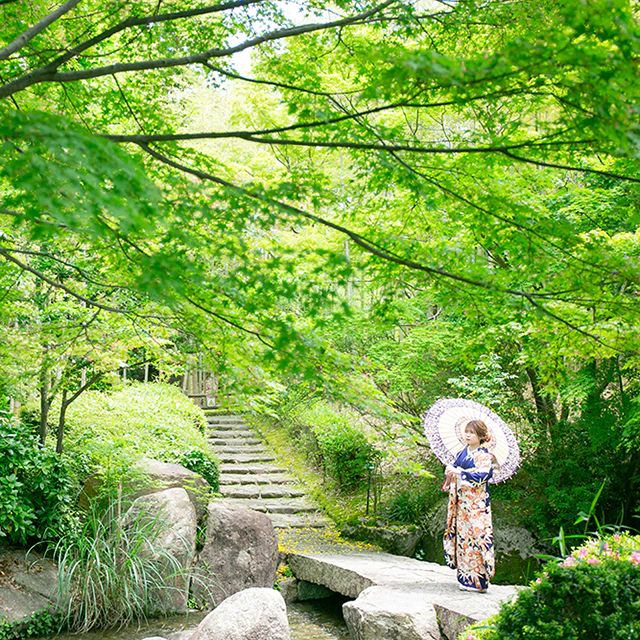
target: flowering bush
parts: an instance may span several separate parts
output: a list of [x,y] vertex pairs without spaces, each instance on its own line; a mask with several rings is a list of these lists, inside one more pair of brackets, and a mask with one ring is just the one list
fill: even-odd
[[547,563],[539,577],[512,602],[503,604],[498,614],[488,620],[473,626],[460,635],[460,640],[569,640],[587,638],[591,640],[632,640],[640,637],[640,536],[633,536],[623,533],[590,540],[560,563],[555,562]]

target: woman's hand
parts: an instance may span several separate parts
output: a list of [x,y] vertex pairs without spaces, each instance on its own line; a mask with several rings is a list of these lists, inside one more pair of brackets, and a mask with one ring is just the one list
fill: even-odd
[[450,477],[461,474],[461,469],[454,467],[451,465],[447,465],[446,470],[445,468],[445,473],[447,477]]

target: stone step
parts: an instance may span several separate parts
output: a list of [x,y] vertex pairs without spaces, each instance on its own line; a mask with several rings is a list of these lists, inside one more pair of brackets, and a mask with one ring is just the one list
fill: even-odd
[[223,425],[209,425],[208,433],[214,436],[219,435],[223,437],[236,437],[244,433],[251,437],[256,437],[257,435],[256,431],[244,424],[233,425],[225,424]]
[[205,414],[207,421],[226,422],[235,422],[244,421],[243,417],[239,415],[229,415],[209,413],[205,412]]
[[208,438],[209,444],[214,447],[223,446],[245,446],[263,444],[261,439],[254,437],[233,437],[229,436],[227,437],[212,437]]
[[225,472],[220,474],[219,485],[256,485],[273,484],[277,483],[283,485],[296,484],[297,480],[288,475],[275,473],[267,474],[242,474]]
[[259,445],[227,445],[214,447],[214,452],[219,456],[225,454],[268,454],[268,450],[261,444]]
[[305,491],[286,485],[244,485],[226,485],[221,488],[221,493],[226,497],[231,498],[254,499],[264,499],[293,498],[305,496]]
[[304,499],[273,499],[269,500],[251,499],[229,498],[228,502],[245,506],[253,510],[269,514],[284,514],[288,515],[305,514],[315,515],[319,513],[318,506]]
[[230,463],[245,464],[250,463],[273,462],[276,460],[272,455],[260,453],[249,454],[239,453],[217,453],[216,455],[221,463]]
[[300,528],[307,528],[322,529],[328,525],[329,521],[321,515],[309,514],[268,514],[275,529]]
[[232,424],[223,424],[209,425],[209,432],[223,432],[225,433],[246,431],[255,434],[253,430],[249,429],[247,425],[243,423]]
[[285,468],[274,465],[265,464],[237,463],[220,463],[219,470],[221,475],[229,473],[238,474],[255,475],[268,474],[280,474],[289,472]]
[[226,429],[230,428],[231,429],[248,429],[250,428],[247,423],[241,420],[235,421],[212,421],[208,420],[207,424],[209,428]]

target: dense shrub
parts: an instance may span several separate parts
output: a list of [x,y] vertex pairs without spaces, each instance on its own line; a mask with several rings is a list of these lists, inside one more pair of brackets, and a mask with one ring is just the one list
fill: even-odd
[[95,391],[86,392],[69,408],[67,436],[64,449],[85,462],[85,474],[98,470],[116,477],[127,474],[133,461],[142,457],[147,457],[166,462],[179,463],[206,477],[215,491],[218,487],[217,462],[211,451],[204,434],[206,422],[203,412],[197,407],[175,386],[161,383],[131,383],[111,393]]
[[553,562],[546,564],[539,578],[528,588],[522,591],[513,602],[503,604],[498,614],[487,623],[477,625],[460,635],[461,640],[576,640],[580,639],[599,640],[634,640],[640,636],[640,536],[615,535],[591,541],[575,551],[561,563]]
[[199,448],[191,448],[184,452],[180,459],[180,464],[203,477],[216,492],[219,485],[219,471],[218,464],[209,452],[206,452]]
[[392,477],[386,480],[385,491],[385,497],[380,515],[391,521],[406,524],[422,524],[434,505],[441,496],[440,484],[430,479],[419,478],[408,476],[398,479]]
[[22,545],[26,543],[57,536],[70,520],[70,508],[75,488],[65,464],[61,457],[54,452],[40,447],[36,437],[24,426],[4,412],[0,412],[0,535],[10,543]]
[[352,491],[362,484],[378,456],[376,449],[357,422],[357,416],[347,410],[340,410],[320,399],[302,404],[299,410],[290,415],[286,425],[287,430],[306,451],[307,455],[333,482],[340,491]]
[[340,489],[347,491],[356,488],[366,477],[376,458],[376,451],[363,432],[345,421],[325,426],[318,426],[313,428],[313,432],[316,438],[320,463],[323,469],[333,478]]

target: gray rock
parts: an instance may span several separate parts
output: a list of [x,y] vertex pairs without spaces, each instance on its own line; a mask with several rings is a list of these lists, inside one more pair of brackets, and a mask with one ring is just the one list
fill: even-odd
[[159,489],[182,488],[186,490],[200,521],[206,516],[206,511],[210,496],[210,484],[198,474],[177,463],[166,463],[151,459],[143,458],[135,465],[151,479],[151,487],[138,489],[135,494],[139,496],[158,491]]
[[4,620],[10,623],[21,622],[25,620],[32,614],[47,608],[52,604],[50,600],[38,594],[31,591],[24,591],[8,585],[2,585],[0,588],[0,617]]
[[277,591],[267,588],[251,588],[236,593],[225,600],[201,622],[190,640],[290,640],[290,635],[285,603],[282,597]]
[[302,580],[298,580],[295,578],[285,578],[277,582],[282,596],[286,603],[321,599],[333,596],[335,593],[323,586]]
[[28,552],[16,550],[2,554],[2,565],[10,567],[12,581],[20,587],[38,594],[48,599],[56,598],[58,574],[57,568],[51,561],[32,551]]
[[398,525],[376,526],[364,524],[347,525],[342,528],[342,534],[347,537],[372,543],[378,546],[389,553],[402,556],[413,557],[420,541],[423,535],[423,531],[418,527],[414,525]]
[[424,593],[398,587],[373,586],[366,589],[357,600],[343,604],[343,615],[352,637],[356,640],[440,640],[441,636],[435,611],[424,598]]
[[297,587],[297,600],[301,601],[321,599],[333,596],[335,593],[326,587],[302,580],[299,580]]
[[362,575],[355,568],[344,566],[338,562],[334,562],[336,556],[332,556],[330,561],[326,563],[323,556],[312,556],[305,554],[290,554],[288,561],[294,575],[299,579],[323,586],[333,591],[351,598],[356,598],[363,591],[375,583],[367,576]]
[[55,600],[57,588],[57,569],[52,563],[35,552],[13,551],[3,551],[0,556],[0,566],[2,573],[0,580],[0,618],[10,623],[19,623],[29,618],[34,613],[52,607]]
[[453,571],[440,565],[380,552],[364,551],[355,553],[330,554],[326,553],[312,554],[303,554],[293,553],[288,555],[288,564],[296,578],[325,586],[330,590],[355,599],[362,591],[373,585],[410,583],[415,584],[444,582],[455,583],[455,575]]
[[287,603],[294,602],[298,600],[298,580],[294,578],[284,578],[278,582],[279,589],[282,596],[286,604]]
[[195,628],[189,630],[176,632],[172,633],[167,636],[167,640],[190,640],[195,632]]
[[536,542],[531,533],[522,527],[505,525],[494,528],[494,539],[496,554],[501,555],[509,555],[518,554],[523,560],[534,556],[540,552],[535,546]]
[[436,620],[436,611],[445,639],[456,640],[459,633],[470,623],[484,619],[498,611],[500,603],[513,597],[517,592],[517,587],[491,585],[487,593],[482,594],[459,591],[454,570],[436,564],[379,552],[362,551],[357,553],[333,554],[288,554],[288,564],[296,578],[319,584],[357,600],[343,604],[343,614],[352,635],[357,640],[416,640],[441,639]]
[[498,613],[501,603],[513,599],[523,587],[503,585],[491,585],[487,593],[466,593],[455,590],[451,593],[445,592],[430,598],[439,620],[441,630],[445,640],[457,640],[460,634],[468,626],[473,623],[482,621],[491,616]]
[[[156,598],[159,610],[165,613],[186,613],[189,593],[188,573],[193,563],[195,555],[197,522],[195,509],[184,488],[172,488],[160,492],[142,496],[136,499],[124,519],[125,525],[140,514],[145,513],[157,518],[161,528],[157,538],[149,544],[148,553],[162,564],[170,590],[157,591]],[[173,556],[175,563],[166,558],[165,554]],[[176,571],[176,563],[184,571]]]
[[196,578],[192,586],[193,595],[199,601],[215,605],[236,592],[252,587],[273,587],[277,567],[279,562],[278,543],[274,528],[268,516],[238,505],[230,504],[220,501],[213,501],[209,504],[205,544],[197,562]]

